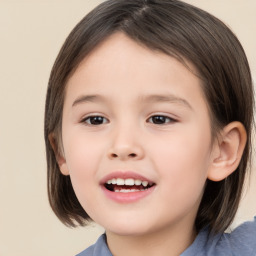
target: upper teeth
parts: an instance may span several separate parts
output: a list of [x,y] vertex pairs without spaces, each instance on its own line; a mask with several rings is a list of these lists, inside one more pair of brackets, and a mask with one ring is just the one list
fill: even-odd
[[149,186],[148,185],[148,181],[142,181],[138,179],[134,179],[130,178],[126,179],[118,178],[114,178],[109,180],[108,179],[107,184],[120,185],[125,185],[129,186],[138,185],[136,186],[143,185],[145,187]]

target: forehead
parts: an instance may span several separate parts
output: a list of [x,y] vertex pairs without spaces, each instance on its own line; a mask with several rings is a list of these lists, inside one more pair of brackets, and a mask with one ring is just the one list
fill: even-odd
[[[127,98],[131,93],[140,97],[144,94],[156,94],[159,92],[162,94],[183,94],[183,96],[190,98],[191,91],[197,91],[202,100],[205,100],[201,88],[201,80],[195,75],[196,71],[195,67],[186,60],[186,66],[176,59],[168,55],[158,51],[154,51],[136,42],[120,32],[110,36],[95,48],[90,54],[85,57],[67,83],[67,95],[75,94],[84,93],[93,95],[98,94],[111,95],[113,91],[119,92],[119,98]],[[72,98],[77,97],[77,95],[73,95]]]
[[[76,70],[85,65],[89,63],[90,67],[95,63],[99,68],[102,67],[107,68],[107,66],[99,66],[99,64],[105,65],[107,59],[109,65],[109,60],[113,60],[112,65],[117,61],[122,61],[124,65],[126,63],[123,61],[135,61],[134,65],[139,61],[144,61],[144,64],[156,64],[157,59],[158,57],[158,61],[168,61],[174,55],[176,60],[186,67],[189,71],[197,76],[200,75],[194,65],[180,54],[171,49],[169,55],[163,52],[165,50],[158,50],[151,48],[147,46],[142,42],[138,42],[128,36],[122,32],[114,32],[95,47],[81,62]],[[164,49],[166,47],[159,47]],[[124,68],[128,68],[125,65]],[[131,58],[126,58],[129,56]]]

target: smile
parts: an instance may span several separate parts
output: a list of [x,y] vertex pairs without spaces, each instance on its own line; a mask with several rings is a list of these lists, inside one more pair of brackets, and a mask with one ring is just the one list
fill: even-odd
[[142,199],[148,196],[155,190],[156,184],[152,181],[148,179],[137,173],[129,171],[118,171],[110,174],[106,176],[101,180],[100,184],[102,189],[104,193],[108,198],[117,202],[118,203],[133,203]]
[[154,185],[154,183],[146,181],[145,179],[145,181],[138,179],[129,178],[125,179],[121,178],[112,178],[114,179],[109,179],[104,185],[106,189],[113,192],[128,193],[143,191],[144,191],[150,188]]

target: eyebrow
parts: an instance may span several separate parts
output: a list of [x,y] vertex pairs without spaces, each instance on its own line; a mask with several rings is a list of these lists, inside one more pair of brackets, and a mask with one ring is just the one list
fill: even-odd
[[[192,110],[193,110],[192,106],[189,103],[189,102],[184,99],[179,97],[172,94],[167,94],[163,95],[148,95],[142,96],[139,98],[141,102],[151,103],[160,102],[164,102],[175,103],[180,104]],[[104,97],[96,94],[94,95],[83,95],[79,97],[73,102],[72,107],[73,107],[79,104],[89,102],[95,102],[104,101]]]
[[192,106],[190,105],[188,101],[175,95],[171,94],[166,94],[164,95],[152,95],[144,96],[140,99],[143,101],[151,103],[158,102],[163,102],[176,103],[184,106],[192,110],[193,110]]
[[103,100],[101,99],[103,98],[99,95],[83,95],[79,97],[73,102],[72,107],[73,107],[81,103],[91,102],[95,102]]

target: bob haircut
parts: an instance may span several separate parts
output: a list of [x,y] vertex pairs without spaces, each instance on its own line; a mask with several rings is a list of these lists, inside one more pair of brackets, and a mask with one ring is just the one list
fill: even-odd
[[[244,50],[236,37],[225,24],[205,11],[178,0],[108,0],[99,5],[80,21],[67,38],[58,55],[51,72],[48,86],[45,109],[45,124],[44,128],[47,158],[48,180],[48,194],[51,207],[59,219],[67,226],[86,225],[91,219],[81,206],[72,187],[70,177],[61,174],[56,160],[55,153],[62,154],[62,114],[65,95],[65,87],[68,80],[75,71],[81,61],[102,42],[115,32],[122,32],[136,42],[152,50],[164,53],[177,59],[185,65],[187,61],[191,62],[197,70],[197,76],[202,80],[202,90],[207,100],[211,120],[212,136],[217,136],[221,128],[233,121],[240,121],[245,126],[248,140],[240,163],[236,171],[224,180],[217,182],[207,180],[204,193],[195,222],[197,232],[207,225],[212,233],[222,232],[231,224],[237,211],[242,191],[248,163],[250,158],[251,138],[251,130],[253,122],[253,108],[254,104],[252,80],[248,63]],[[49,135],[54,138],[56,147],[54,151],[49,140]]]

